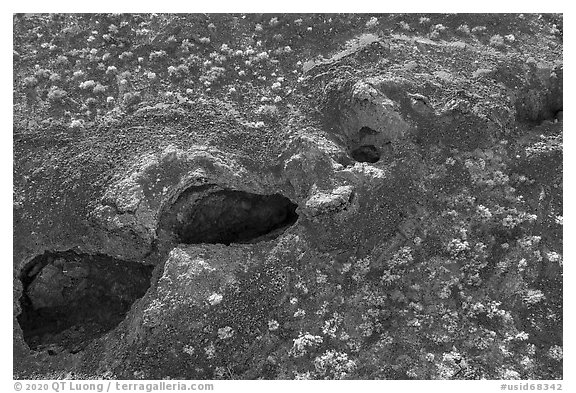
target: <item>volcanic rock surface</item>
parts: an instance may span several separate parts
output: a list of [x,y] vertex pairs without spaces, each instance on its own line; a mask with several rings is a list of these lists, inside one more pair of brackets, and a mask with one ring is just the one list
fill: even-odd
[[562,146],[563,112],[562,16],[545,14],[244,15],[124,14],[65,15],[18,14],[14,15],[14,162],[13,351],[15,378],[226,379],[562,379]]

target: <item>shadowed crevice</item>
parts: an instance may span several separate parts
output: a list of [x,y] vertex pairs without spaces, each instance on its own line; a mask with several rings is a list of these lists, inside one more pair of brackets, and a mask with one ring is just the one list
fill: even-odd
[[32,350],[46,351],[53,356],[61,352],[76,353],[85,348],[90,342],[116,327],[124,318],[134,302],[145,294],[150,285],[150,280],[153,268],[139,263],[118,260],[105,255],[91,255],[68,252],[47,252],[33,259],[22,271],[23,293],[20,300],[22,309],[18,319],[25,341]]
[[165,214],[160,224],[162,228],[174,234],[179,242],[187,244],[210,243],[218,243],[228,245],[232,243],[244,243],[268,240],[278,236],[297,221],[296,205],[287,198],[279,194],[269,195],[254,194],[235,190],[220,190],[202,194],[199,190],[192,188],[183,193]]
[[363,145],[351,151],[351,155],[353,159],[359,162],[375,163],[380,160],[380,153],[376,146],[372,145]]

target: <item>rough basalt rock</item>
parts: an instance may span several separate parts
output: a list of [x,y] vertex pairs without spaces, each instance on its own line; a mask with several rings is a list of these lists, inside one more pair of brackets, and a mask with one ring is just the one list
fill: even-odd
[[15,17],[14,156],[13,357],[15,378],[221,379],[562,379],[562,177],[563,81],[561,16],[557,15],[291,15],[19,15]]

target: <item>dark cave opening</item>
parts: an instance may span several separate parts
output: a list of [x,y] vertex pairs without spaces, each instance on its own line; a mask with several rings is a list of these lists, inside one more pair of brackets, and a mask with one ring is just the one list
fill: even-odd
[[219,190],[200,195],[198,189],[192,188],[182,193],[161,223],[161,226],[166,227],[177,236],[179,242],[189,244],[210,243],[214,244],[218,243],[228,245],[232,243],[245,243],[268,240],[278,237],[288,227],[294,224],[298,218],[296,211],[297,206],[287,198],[279,194],[267,195],[254,194],[235,190]]
[[376,146],[372,145],[363,145],[358,147],[351,151],[351,155],[353,159],[359,162],[375,163],[380,160],[380,153]]
[[35,258],[25,266],[21,274],[23,292],[20,301],[22,312],[17,318],[23,333],[26,344],[33,350],[42,351],[46,350],[51,356],[62,352],[76,353],[82,350],[93,340],[113,329],[122,321],[134,302],[143,296],[149,287],[153,267],[134,262],[118,260],[106,255],[91,255],[68,252],[47,252]]
[[358,132],[358,136],[361,138],[372,135],[377,135],[378,133],[377,131],[369,127],[365,126],[363,126]]
[[563,108],[561,108],[557,110],[554,115],[554,119],[560,122],[564,121],[563,120]]
[[554,94],[538,94],[531,91],[521,96],[515,103],[516,115],[518,121],[532,126],[537,126],[546,121],[552,122],[563,121],[563,100],[561,92]]

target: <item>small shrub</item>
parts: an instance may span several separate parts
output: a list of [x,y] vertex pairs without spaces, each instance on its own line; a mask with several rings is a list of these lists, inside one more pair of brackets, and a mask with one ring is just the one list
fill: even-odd
[[379,23],[378,19],[375,17],[371,17],[366,23],[366,27],[370,29],[377,27]]
[[276,105],[261,105],[255,112],[263,118],[271,120],[275,120],[278,119],[279,115],[279,111]]
[[64,99],[67,95],[67,92],[55,86],[52,86],[52,87],[48,93],[48,97],[47,95],[49,101],[54,104],[58,103],[62,103]]
[[506,46],[505,45],[504,38],[498,34],[491,37],[489,42],[491,46],[498,48],[502,48]]
[[141,102],[142,98],[141,99],[141,95],[138,91],[134,93],[130,92],[125,94],[124,93],[123,100],[124,104],[127,108],[131,108]]

